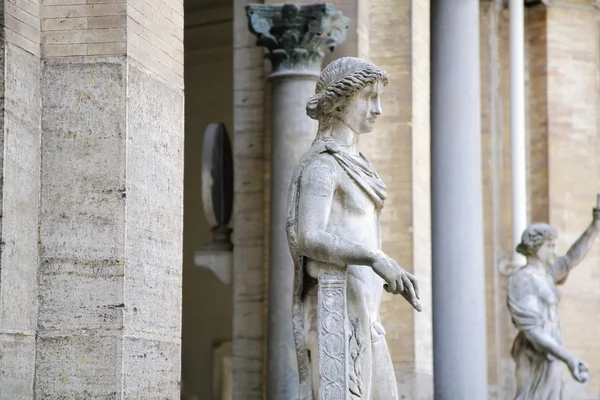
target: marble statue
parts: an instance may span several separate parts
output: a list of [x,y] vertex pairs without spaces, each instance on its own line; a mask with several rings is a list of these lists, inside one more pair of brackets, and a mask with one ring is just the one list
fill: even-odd
[[567,351],[562,345],[558,309],[560,297],[557,286],[565,282],[571,269],[581,262],[591,247],[600,229],[600,203],[593,211],[593,221],[568,251],[566,255],[555,257],[556,230],[552,226],[542,223],[534,223],[523,232],[521,241],[516,250],[527,258],[526,266],[519,268],[510,275],[508,285],[508,306],[513,323],[518,330],[511,352],[516,365],[517,392],[515,400],[559,400],[563,398],[562,363],[566,364],[575,380],[584,383],[588,377],[588,368],[586,364]]
[[380,102],[382,91],[387,82],[387,73],[372,63],[358,58],[344,57],[329,64],[321,73],[314,94],[306,106],[307,114],[319,124],[315,140],[296,166],[289,189],[287,228],[288,241],[295,265],[293,319],[300,383],[299,400],[356,400],[392,400],[398,398],[394,371],[379,313],[383,290],[403,296],[417,311],[421,310],[417,279],[401,267],[381,250],[380,214],[386,198],[386,187],[372,165],[357,149],[360,135],[372,132],[376,120],[382,111]]

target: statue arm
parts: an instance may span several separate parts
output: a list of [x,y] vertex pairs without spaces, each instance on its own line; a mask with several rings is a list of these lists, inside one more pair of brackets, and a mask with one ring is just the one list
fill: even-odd
[[541,328],[538,328],[525,332],[525,334],[529,341],[537,348],[554,357],[568,365],[569,365],[572,358],[571,354],[550,335]]
[[[540,300],[535,294],[528,294],[514,302],[509,299],[509,307],[514,322],[517,328],[522,331],[533,346],[540,351],[546,354],[550,354],[556,358],[568,364],[572,356],[568,353],[566,349],[544,330],[544,314]],[[521,291],[530,289],[531,287],[522,282]]]
[[376,257],[376,250],[356,242],[345,239],[341,236],[333,235],[326,231],[335,193],[337,186],[337,170],[334,164],[325,158],[319,158],[305,169],[300,182],[298,205],[298,240],[301,254],[309,258],[322,262],[337,265],[372,265]]
[[564,283],[571,269],[580,263],[588,253],[594,241],[598,234],[598,230],[595,226],[595,221],[590,225],[570,248],[565,256],[559,257],[551,267],[553,274],[556,283]]

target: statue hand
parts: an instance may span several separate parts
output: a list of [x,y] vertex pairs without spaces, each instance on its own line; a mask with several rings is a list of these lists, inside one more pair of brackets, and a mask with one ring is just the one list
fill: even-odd
[[567,363],[570,371],[574,379],[579,382],[582,383],[586,382],[588,378],[588,366],[582,361],[572,356]]
[[380,251],[372,265],[373,270],[385,281],[384,288],[387,292],[394,294],[400,294],[418,311],[423,310],[419,301],[419,294],[418,281],[416,277],[406,271],[387,255]]

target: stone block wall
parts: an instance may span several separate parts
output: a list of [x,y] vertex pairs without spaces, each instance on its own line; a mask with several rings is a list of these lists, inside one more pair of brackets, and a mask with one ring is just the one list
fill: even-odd
[[170,82],[181,85],[183,81],[183,0],[128,0],[127,5],[127,36],[128,54],[146,67],[164,77]]
[[[179,86],[183,85],[183,2],[178,0],[140,0],[118,1],[90,0],[41,0],[41,29],[43,33],[41,43],[41,53],[44,58],[82,56],[106,56],[127,54],[154,72],[162,76],[170,82]],[[30,32],[21,26],[23,34]],[[29,3],[29,0],[20,0],[18,2]]]
[[233,218],[234,268],[233,286],[234,292],[233,349],[233,399],[257,400],[264,398],[266,387],[266,339],[267,253],[265,227],[268,222],[265,206],[268,195],[265,172],[269,156],[265,149],[265,70],[263,48],[256,46],[256,39],[249,33],[244,6],[257,1],[234,0],[234,58],[233,63],[234,77],[234,139],[233,143],[234,169],[234,196],[235,201]]
[[30,53],[36,56],[40,56],[40,4],[39,0],[15,0],[11,1],[7,1],[3,4],[4,22],[4,33],[6,41],[13,44]]
[[101,55],[118,55],[125,54],[126,16],[127,2],[103,2],[80,0],[42,0],[41,7],[41,21],[42,41],[41,50],[43,58]]

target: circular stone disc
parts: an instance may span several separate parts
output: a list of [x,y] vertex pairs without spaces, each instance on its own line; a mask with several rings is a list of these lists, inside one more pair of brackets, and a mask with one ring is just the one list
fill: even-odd
[[220,123],[213,123],[208,125],[205,131],[204,136],[202,160],[202,198],[205,215],[209,223],[213,227],[228,225],[231,216],[233,205],[233,162],[231,144],[224,124]]

